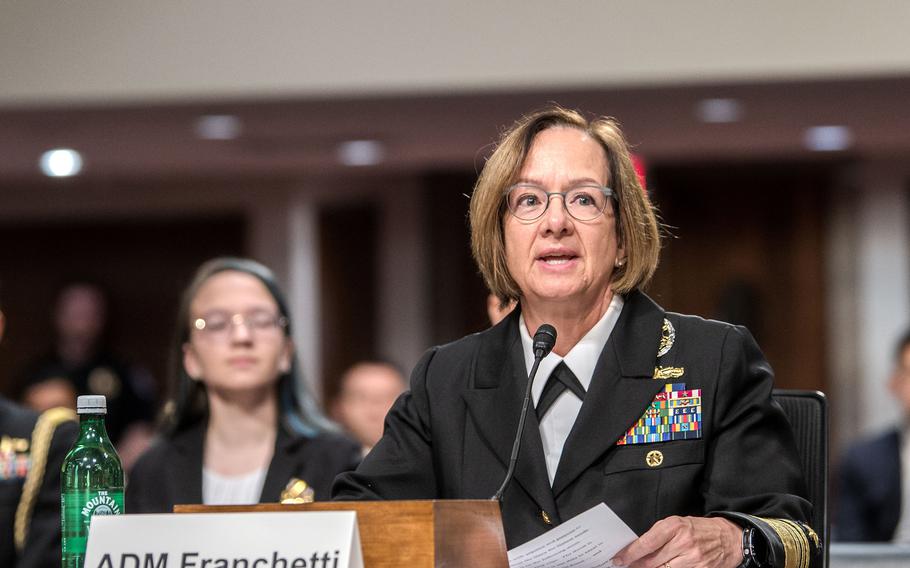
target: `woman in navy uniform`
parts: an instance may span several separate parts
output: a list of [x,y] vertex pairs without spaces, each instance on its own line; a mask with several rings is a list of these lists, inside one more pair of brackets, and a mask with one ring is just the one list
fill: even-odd
[[410,392],[400,397],[387,417],[385,435],[356,471],[336,479],[334,496],[350,499],[490,498],[504,478],[533,355],[531,335],[544,322],[558,329],[554,350],[541,361],[532,391],[534,408],[526,424],[514,479],[501,500],[505,536],[510,549],[603,501],[641,536],[615,556],[614,563],[637,567],[738,566],[810,566],[820,547],[808,524],[811,512],[792,435],[782,411],[771,401],[772,371],[746,329],[665,311],[640,291],[656,269],[660,247],[657,217],[635,174],[626,143],[616,123],[608,118],[589,121],[578,113],[554,107],[525,117],[505,134],[480,175],[471,200],[472,251],[487,284],[503,303],[518,301],[516,310],[492,329],[428,351],[413,372]]

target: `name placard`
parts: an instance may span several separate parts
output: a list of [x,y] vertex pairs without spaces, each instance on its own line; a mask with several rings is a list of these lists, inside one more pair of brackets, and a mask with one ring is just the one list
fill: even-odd
[[84,568],[364,568],[355,511],[339,511],[335,512],[288,512],[175,514],[96,516],[92,518]]

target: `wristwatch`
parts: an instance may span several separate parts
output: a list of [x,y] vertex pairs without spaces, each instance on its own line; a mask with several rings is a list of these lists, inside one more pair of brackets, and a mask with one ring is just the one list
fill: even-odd
[[743,551],[743,560],[738,568],[760,568],[764,566],[767,558],[767,554],[766,543],[763,536],[752,527],[746,527],[743,531],[742,545]]

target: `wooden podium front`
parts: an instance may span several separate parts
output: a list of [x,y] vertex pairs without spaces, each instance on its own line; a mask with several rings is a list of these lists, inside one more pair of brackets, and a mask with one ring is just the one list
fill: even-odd
[[365,568],[453,568],[470,567],[509,568],[499,506],[497,501],[479,500],[414,500],[410,501],[381,501],[319,502],[303,504],[264,504],[245,506],[175,505],[174,513],[265,512],[308,511],[356,511]]

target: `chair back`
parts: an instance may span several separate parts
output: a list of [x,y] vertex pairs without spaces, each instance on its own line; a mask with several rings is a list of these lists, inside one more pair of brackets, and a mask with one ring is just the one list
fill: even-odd
[[808,495],[813,507],[812,527],[824,542],[824,566],[828,565],[829,528],[828,513],[828,420],[826,396],[821,391],[802,390],[774,389],[772,397],[782,408],[790,423],[801,459],[803,472],[807,483]]

